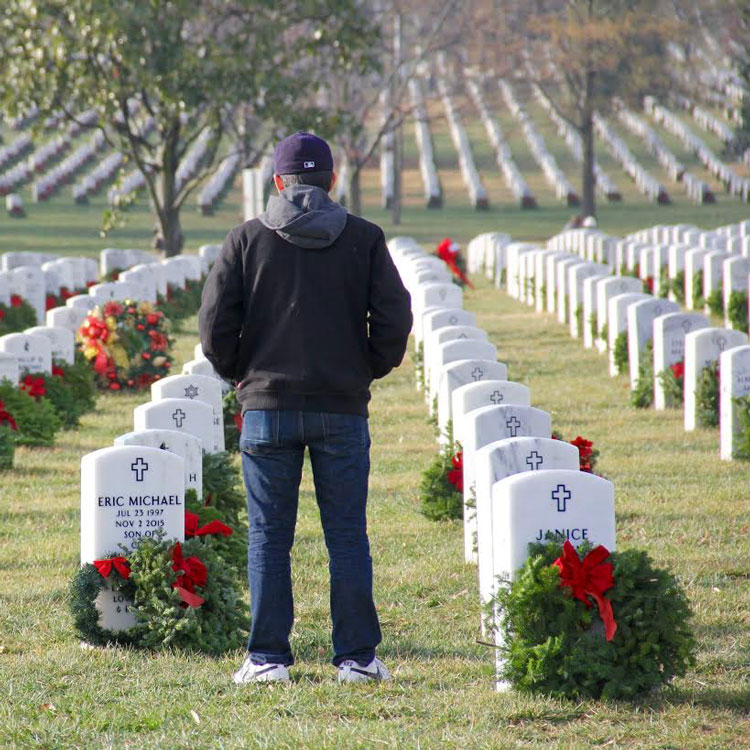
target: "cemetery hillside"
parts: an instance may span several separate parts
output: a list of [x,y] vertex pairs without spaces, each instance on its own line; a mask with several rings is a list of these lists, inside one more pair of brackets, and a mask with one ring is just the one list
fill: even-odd
[[[750,747],[750,13],[747,2],[420,0],[161,1],[7,0],[0,9],[0,704],[0,748],[27,750],[466,748],[739,750]],[[271,549],[273,494],[287,480],[280,409],[241,406],[276,391],[252,379],[291,376],[284,399],[314,370],[354,381],[363,352],[365,378],[386,372],[379,341],[398,349],[397,300],[407,350],[400,365],[371,384],[367,530],[381,640],[374,660],[341,659],[342,622],[331,580],[365,581],[350,547],[344,572],[330,531],[355,538],[345,512],[328,513],[323,497],[356,485],[344,470],[327,489],[320,461],[367,454],[366,432],[345,448],[328,429],[360,414],[301,409],[298,424],[320,417],[324,451],[307,434],[291,565],[294,600],[290,665],[252,650],[258,626],[279,618],[286,602],[260,591],[275,576],[257,561]],[[293,362],[239,372],[258,330]],[[288,156],[279,142],[323,149],[280,172]],[[281,312],[267,326],[247,313],[262,298]],[[352,315],[328,329],[338,301],[327,289],[341,289]],[[353,330],[362,351],[326,362]],[[272,414],[271,433],[251,436],[257,414]],[[323,403],[326,385],[304,392],[300,404]],[[294,238],[309,219],[314,228],[304,247]],[[271,226],[281,201],[294,218]],[[317,225],[323,209],[346,229]],[[332,284],[305,296],[312,277]],[[237,313],[236,332],[215,310]],[[252,616],[263,595],[268,618]]]

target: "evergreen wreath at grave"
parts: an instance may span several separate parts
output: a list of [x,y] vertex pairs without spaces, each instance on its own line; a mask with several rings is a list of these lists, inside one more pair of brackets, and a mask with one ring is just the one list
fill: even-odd
[[[750,396],[743,396],[741,397],[734,397],[732,401],[737,410],[737,417],[739,425],[739,434],[736,441],[733,453],[733,459],[750,460]],[[2,418],[0,412],[0,420]]]
[[672,293],[676,302],[681,306],[684,306],[685,302],[685,272],[683,268],[677,272],[674,278],[670,279],[668,284],[667,291]]
[[634,407],[639,408],[648,408],[653,404],[654,394],[653,361],[653,341],[649,340],[639,356],[639,362],[638,375],[635,388],[631,393],[631,402]]
[[669,408],[676,408],[681,407],[684,402],[684,362],[680,361],[671,365],[667,368],[658,374],[664,392],[666,405]]
[[635,699],[681,676],[695,663],[696,642],[689,621],[691,614],[687,597],[670,571],[656,567],[645,551],[633,549],[609,553],[605,548],[583,545],[576,550],[568,541],[529,544],[529,557],[514,581],[501,581],[495,601],[501,613],[500,624],[504,639],[500,648],[503,661],[499,676],[521,692],[540,693],[560,698]]
[[441,449],[430,465],[423,471],[420,483],[420,512],[428,518],[435,521],[461,519],[463,515],[463,466],[462,451],[459,445],[449,440]]
[[[110,643],[129,644],[143,648],[156,650],[175,648],[218,654],[240,647],[247,636],[248,619],[234,571],[212,546],[204,543],[197,537],[181,543],[145,537],[139,540],[127,556],[113,555],[80,567],[70,584],[70,606],[77,632],[88,642],[97,645]],[[129,610],[135,619],[135,626],[121,631],[112,631],[99,627],[95,599],[106,583],[132,601]]]
[[719,404],[720,372],[718,360],[710,363],[703,369],[698,379],[695,392],[696,400],[696,416],[698,425],[705,428],[712,428],[719,425]]
[[703,283],[704,273],[701,268],[693,273],[692,287],[693,305],[694,309],[698,309],[702,307],[707,303],[703,295]]
[[184,289],[168,283],[166,295],[157,294],[157,307],[162,310],[167,318],[177,324],[185,318],[195,314],[200,307],[203,281],[186,280]]
[[35,310],[29,303],[17,294],[12,294],[10,298],[10,305],[0,304],[0,336],[11,333],[20,332],[37,325],[37,319]]
[[627,331],[621,331],[616,337],[613,350],[613,361],[618,374],[623,374],[627,370],[629,362]]
[[733,329],[748,333],[748,293],[743,291],[732,291],[729,297],[727,315]]
[[579,303],[575,312],[577,324],[577,329],[580,335],[582,335],[584,328],[584,324],[583,305]]
[[224,434],[226,450],[230,452],[240,452],[239,442],[242,426],[241,405],[237,397],[237,390],[234,388],[224,396],[222,401],[223,409]]
[[103,390],[119,391],[123,389],[142,390],[168,374],[173,361],[170,349],[173,343],[170,322],[163,312],[148,302],[135,302],[128,300],[123,303],[109,302],[95,308],[81,326],[77,335],[84,356],[93,368],[97,386]]
[[16,442],[16,434],[18,431],[18,427],[14,417],[6,408],[2,400],[0,400],[0,471],[4,470],[8,470],[12,468]]
[[55,444],[56,433],[62,428],[62,423],[55,408],[47,397],[36,398],[26,391],[7,380],[0,381],[0,400],[5,404],[5,408],[12,414],[17,425],[17,430],[14,437],[16,445],[31,447],[49,447]]
[[42,373],[26,374],[22,377],[19,387],[37,401],[47,399],[52,405],[64,429],[71,429],[78,426],[80,417],[86,410],[78,400],[74,391],[64,380],[62,370],[53,364],[52,373]]
[[723,314],[723,295],[722,286],[718,285],[709,295],[705,302],[711,314],[721,317]]
[[210,454],[204,454],[202,459],[203,481],[203,493],[202,504],[207,507],[213,507],[224,514],[226,522],[236,526],[246,512],[246,496],[238,473],[232,463],[232,456],[227,450]]
[[419,390],[423,391],[425,387],[424,376],[424,349],[423,342],[420,341],[417,345],[412,355],[413,362],[416,370]]
[[93,373],[86,359],[80,351],[76,349],[73,364],[60,360],[53,360],[53,373],[62,379],[65,384],[70,388],[79,407],[83,413],[93,410],[96,404],[97,389]]

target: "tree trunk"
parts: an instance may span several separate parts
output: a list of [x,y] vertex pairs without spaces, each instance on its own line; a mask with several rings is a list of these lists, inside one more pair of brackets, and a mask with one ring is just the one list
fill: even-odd
[[162,251],[167,258],[180,254],[183,246],[184,238],[181,231],[180,218],[180,209],[177,203],[176,178],[178,166],[177,150],[179,139],[179,128],[174,128],[168,136],[164,144],[162,154],[162,170],[158,173],[156,186],[157,202],[155,208],[157,215],[157,225],[155,229],[154,247]]
[[582,115],[581,128],[581,135],[583,142],[582,203],[582,214],[584,218],[589,216],[596,217],[596,179],[594,169],[595,156],[594,151],[594,134],[592,101],[594,81],[594,72],[588,71],[586,79],[586,85],[585,98]]
[[352,162],[350,168],[348,175],[347,188],[346,192],[347,196],[349,213],[359,216],[361,215],[361,199],[360,172],[361,166]]
[[160,214],[154,240],[154,246],[163,251],[165,257],[172,257],[180,254],[184,244],[184,238],[181,229],[179,210],[173,206],[163,208]]

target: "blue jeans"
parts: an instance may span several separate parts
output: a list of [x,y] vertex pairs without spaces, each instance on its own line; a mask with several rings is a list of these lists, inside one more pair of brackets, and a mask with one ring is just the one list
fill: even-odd
[[294,536],[305,445],[309,449],[315,488],[329,560],[331,619],[335,666],[350,658],[364,666],[373,660],[381,633],[372,593],[372,567],[366,525],[370,441],[367,418],[354,415],[310,412],[253,410],[244,413],[241,440],[243,474],[248,498],[249,536],[248,575],[251,598],[252,623],[248,651],[255,664],[274,663],[289,665],[294,661],[289,642],[294,617],[290,557]]

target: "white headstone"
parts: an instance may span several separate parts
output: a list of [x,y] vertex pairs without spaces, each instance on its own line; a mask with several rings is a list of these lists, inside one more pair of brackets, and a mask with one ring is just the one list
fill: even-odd
[[697,425],[697,408],[696,389],[698,381],[705,367],[714,362],[718,361],[721,353],[737,346],[741,346],[747,343],[747,335],[741,332],[723,328],[704,328],[687,334],[685,338],[684,406],[684,427],[687,432],[695,429]]
[[202,347],[200,343],[199,343],[195,345],[194,350],[194,359],[205,359],[205,355],[203,354]]
[[20,372],[18,358],[12,354],[4,352],[0,352],[0,383],[4,380],[9,380],[15,387],[18,383],[20,378]]
[[[699,271],[702,272],[704,258],[708,251],[704,248],[694,247],[686,251],[684,258],[685,290],[685,305],[688,310],[692,310],[696,308],[694,297],[695,276]],[[700,295],[703,296],[703,288],[701,283]]]
[[69,364],[73,364],[75,360],[75,334],[68,328],[64,327],[42,326],[26,329],[25,333],[34,334],[39,334],[49,339],[51,347],[51,355],[53,360],[61,360]]
[[485,341],[469,340],[454,340],[435,346],[426,370],[426,384],[428,388],[428,403],[432,403],[437,395],[439,373],[443,366],[455,361],[467,359],[497,360],[497,350],[493,345]]
[[53,308],[46,312],[45,321],[47,326],[65,328],[71,331],[75,337],[75,335],[84,321],[87,315],[86,311],[81,308],[64,306]]
[[12,279],[9,272],[0,271],[0,304],[9,305],[10,301],[10,296],[12,284]]
[[747,296],[748,288],[748,279],[750,276],[750,258],[738,256],[731,256],[724,261],[722,268],[722,281],[723,303],[725,327],[732,328],[732,325],[728,315],[731,292],[740,292]]
[[583,340],[584,348],[590,349],[594,347],[596,338],[598,338],[597,325],[597,308],[598,300],[596,290],[596,284],[601,280],[612,277],[606,274],[595,274],[584,279],[583,286]]
[[44,274],[39,265],[28,265],[15,268],[10,272],[12,283],[12,292],[20,295],[34,308],[38,323],[43,323],[46,304],[46,296]]
[[465,558],[467,562],[476,562],[476,517],[473,498],[475,491],[474,473],[475,469],[475,453],[481,447],[495,441],[515,437],[542,437],[549,438],[551,434],[551,419],[549,413],[533,407],[506,405],[504,406],[488,406],[476,409],[465,414],[454,426],[454,432],[462,447],[463,453],[464,539]]
[[150,302],[155,305],[157,298],[157,281],[156,274],[150,265],[141,264],[132,267],[131,269],[120,274],[119,280],[129,284],[133,290],[132,298],[136,300]]
[[[427,364],[432,361],[432,353],[434,349],[440,345],[449,341],[464,340],[470,340],[487,341],[487,333],[483,329],[472,326],[468,326],[457,325],[437,328],[423,338],[423,360],[425,381],[428,381]],[[432,411],[432,403],[430,402],[430,408]]]
[[224,434],[222,392],[220,383],[216,378],[194,374],[173,375],[159,380],[151,385],[152,401],[158,401],[165,398],[170,399],[187,399],[204,403],[210,406],[213,411],[214,441],[210,444],[204,444],[204,448],[211,453],[224,450]]
[[83,294],[79,295],[74,295],[66,300],[66,306],[82,310],[86,314],[95,308],[97,303],[96,299],[87,294]]
[[113,444],[117,446],[130,445],[145,446],[169,451],[182,457],[184,465],[185,489],[195,489],[199,500],[202,499],[202,446],[200,438],[188,433],[175,430],[157,429],[146,429],[139,431],[126,433],[115,438]]
[[626,309],[626,323],[628,339],[629,366],[630,384],[631,390],[635,390],[638,380],[642,351],[653,337],[653,320],[668,313],[675,313],[680,311],[680,307],[677,303],[664,299],[651,297],[631,305]]
[[685,355],[685,336],[691,331],[709,327],[710,323],[707,317],[699,313],[680,313],[667,313],[655,319],[653,325],[653,337],[654,397],[654,406],[656,410],[664,410],[667,406],[666,397],[660,375],[669,367],[678,363],[684,363]]
[[610,375],[614,377],[619,374],[617,365],[615,359],[615,349],[616,341],[620,333],[627,331],[627,308],[634,303],[644,300],[651,299],[650,295],[642,293],[633,293],[620,294],[610,298],[608,303],[607,322]]
[[51,344],[49,339],[37,333],[13,333],[0,337],[0,352],[5,352],[13,355],[17,358],[21,374],[25,371],[29,373],[51,373],[52,361]]
[[596,284],[596,293],[597,329],[600,336],[597,340],[597,346],[601,352],[608,348],[608,340],[600,337],[607,323],[609,301],[612,297],[627,293],[641,293],[643,289],[642,281],[628,276],[615,276],[604,279]]
[[169,258],[162,261],[161,262],[162,267],[166,270],[166,276],[167,284],[177,288],[184,289],[186,285],[185,267],[178,261],[180,260],[176,258]]
[[139,406],[134,409],[134,431],[149,429],[167,429],[187,432],[201,439],[203,450],[208,453],[214,453],[215,436],[214,417],[213,408],[208,404],[201,401],[182,398],[165,398],[158,401],[153,401]]
[[741,345],[724,352],[720,356],[719,364],[721,376],[720,381],[720,455],[722,460],[731,460],[735,457],[742,430],[738,414],[738,407],[734,400],[738,398],[743,398],[750,395],[750,345]]
[[97,284],[90,287],[89,294],[97,303],[105,303],[111,301],[121,301],[132,299],[136,300],[136,290],[131,283],[123,281],[116,281]]
[[[83,456],[81,463],[81,564],[89,563],[112,554],[123,554],[121,547],[129,549],[141,538],[157,536],[162,533],[169,539],[184,540],[184,461],[176,454],[149,447],[118,446],[101,449]],[[107,587],[99,595],[95,604],[100,612],[99,625],[110,630],[119,630],[131,627],[136,622],[128,610],[130,603]]]
[[[582,263],[569,266],[567,272],[568,316],[571,336],[575,338],[580,337],[584,331],[579,331],[578,313],[579,307],[583,313],[584,286],[586,279],[599,276],[607,270],[605,266],[592,263]],[[585,330],[587,321],[584,313],[581,324]]]

